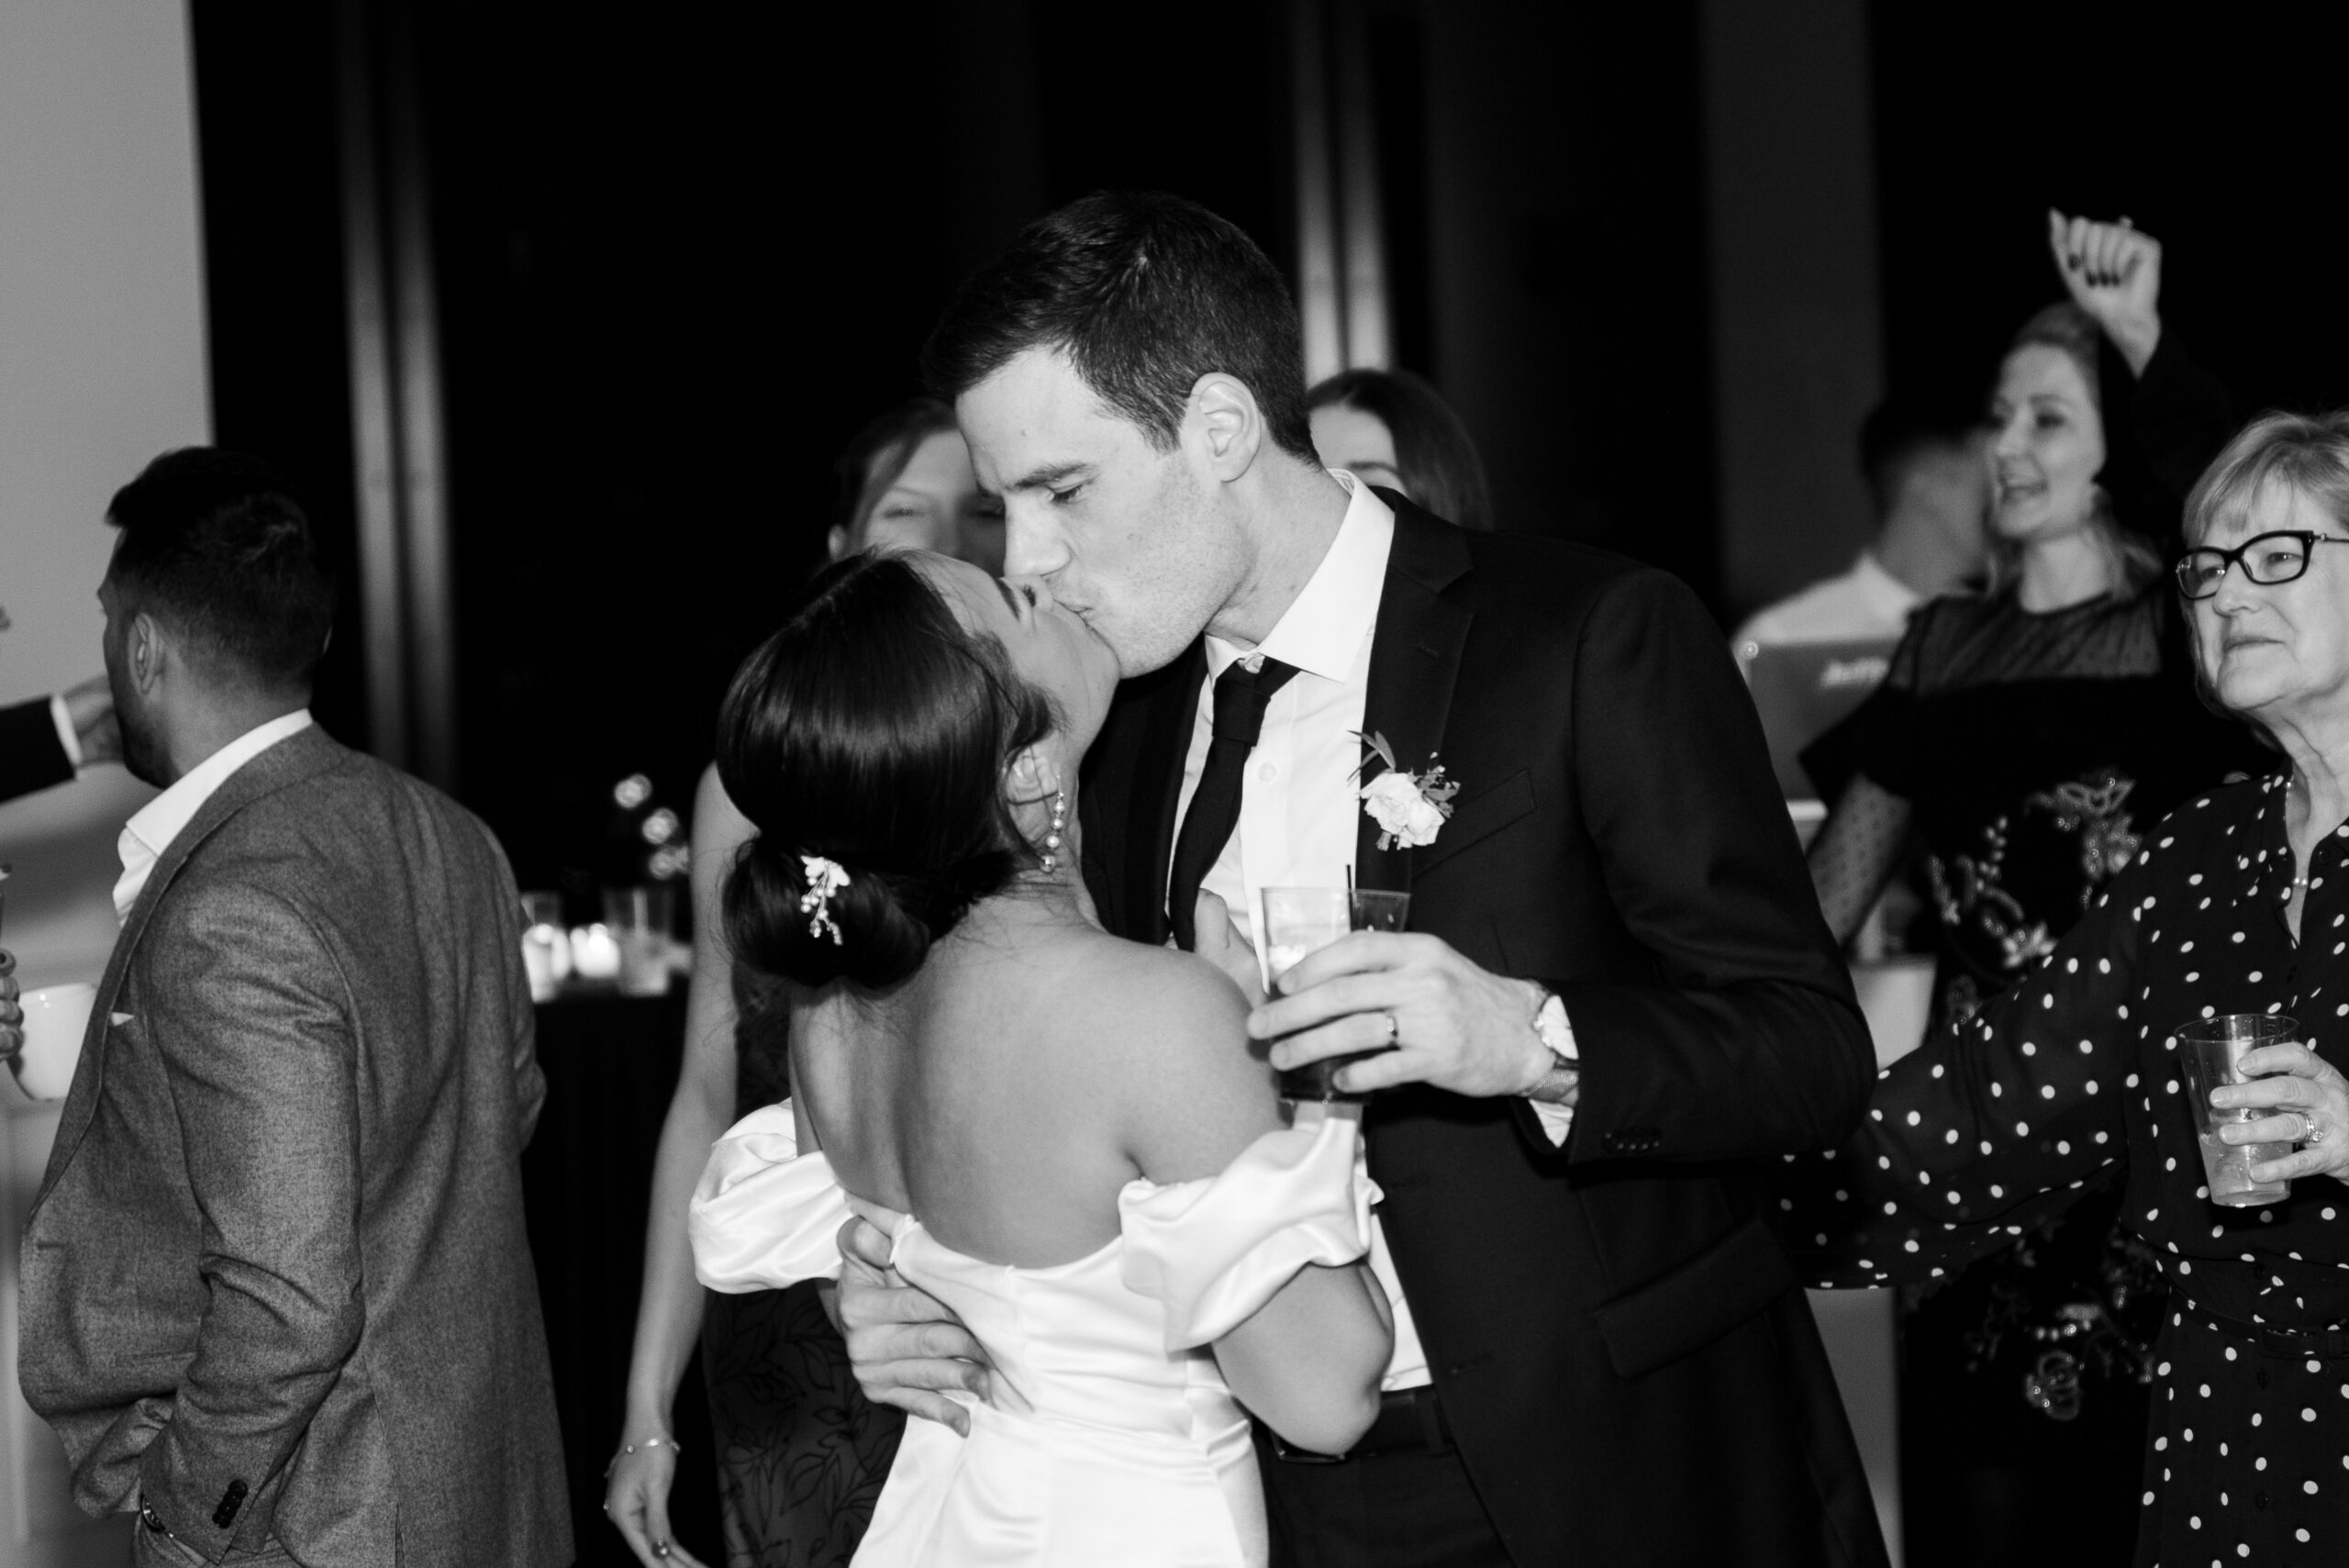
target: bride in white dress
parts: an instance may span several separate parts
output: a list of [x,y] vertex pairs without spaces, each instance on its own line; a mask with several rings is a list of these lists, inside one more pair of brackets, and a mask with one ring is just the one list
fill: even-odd
[[861,1568],[951,1564],[1253,1568],[1268,1556],[1249,1413],[1298,1449],[1342,1453],[1375,1417],[1391,1337],[1385,1298],[1364,1268],[1370,1199],[1353,1121],[1314,1114],[1286,1126],[1269,1069],[1244,1039],[1242,996],[1206,959],[1112,939],[1095,921],[1076,868],[1076,767],[1107,712],[1119,671],[1107,645],[1038,587],[1014,586],[943,557],[852,557],[818,578],[786,625],[743,665],[721,716],[718,764],[727,790],[760,830],[729,883],[725,912],[739,961],[790,981],[793,1101],[752,1114],[719,1141],[696,1196],[691,1223],[697,1270],[714,1289],[746,1290],[839,1274],[836,1236],[852,1201],[891,1213],[898,1273],[951,1307],[987,1352],[986,1396],[964,1400],[967,1429],[912,1421],[856,1560]]

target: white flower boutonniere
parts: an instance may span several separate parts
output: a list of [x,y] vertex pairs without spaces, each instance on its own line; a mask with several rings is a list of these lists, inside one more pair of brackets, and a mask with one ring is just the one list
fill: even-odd
[[1397,847],[1413,848],[1431,843],[1454,809],[1450,803],[1461,786],[1431,754],[1427,770],[1414,773],[1402,769],[1393,750],[1380,733],[1357,736],[1370,754],[1356,771],[1358,779],[1375,760],[1384,764],[1384,770],[1364,781],[1358,792],[1365,811],[1382,829],[1376,846],[1383,851]]

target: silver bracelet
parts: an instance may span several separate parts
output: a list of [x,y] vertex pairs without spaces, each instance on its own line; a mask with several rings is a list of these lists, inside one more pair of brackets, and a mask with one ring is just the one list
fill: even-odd
[[[681,1445],[672,1437],[656,1435],[637,1443],[624,1443],[618,1454],[605,1467],[604,1477],[607,1482],[620,1457],[631,1456],[641,1449],[668,1448],[674,1452],[681,1452]],[[606,1507],[608,1512],[608,1502]]]

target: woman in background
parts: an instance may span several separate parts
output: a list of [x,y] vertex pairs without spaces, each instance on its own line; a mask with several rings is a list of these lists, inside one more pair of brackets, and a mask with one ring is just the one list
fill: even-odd
[[[696,1563],[672,1540],[666,1511],[677,1462],[670,1409],[697,1339],[701,1343],[729,1564],[736,1568],[829,1568],[853,1556],[895,1451],[903,1419],[897,1411],[868,1403],[849,1373],[845,1348],[813,1284],[734,1296],[707,1294],[696,1281],[685,1232],[686,1207],[711,1145],[741,1114],[785,1096],[782,1009],[737,967],[722,940],[718,899],[725,878],[754,830],[728,797],[712,765],[696,789],[690,872],[696,940],[684,1062],[656,1154],[642,1285],[620,1446],[607,1474],[607,1511],[647,1568]],[[951,409],[934,399],[916,398],[875,418],[860,431],[838,462],[838,517],[826,538],[832,561],[872,548],[930,550],[967,559],[991,574],[1000,571],[1005,535],[1000,506],[980,492]]]
[[[1882,687],[1803,758],[1835,808],[1811,848],[1810,864],[1831,929],[1849,940],[1916,833],[1927,848],[1937,925],[1934,1029],[1961,1025],[2051,950],[2142,849],[2142,835],[2181,803],[2257,758],[2244,732],[2211,716],[2197,700],[2175,592],[2144,533],[2124,527],[2103,484],[2108,452],[2097,326],[2075,304],[2037,314],[2009,346],[1993,397],[1993,563],[1988,592],[1936,598],[1916,611]],[[2159,1318],[2163,1287],[2143,1246],[2117,1227],[2118,1194],[2106,1190],[1963,1274],[1905,1294],[1902,1340],[1903,1488],[1914,1568],[2004,1560],[2125,1562],[2137,1499],[2148,1346]],[[2174,517],[2144,530],[2166,536]]]
[[928,550],[969,561],[992,573],[1000,572],[1006,545],[1002,503],[980,490],[966,445],[946,404],[919,396],[875,417],[857,433],[835,466],[840,487],[839,519],[828,533],[829,558],[835,561],[863,548]]
[[[1998,1251],[2109,1184],[2125,1186],[2124,1225],[2167,1277],[2140,1486],[2131,1486],[2134,1528],[2100,1518],[2097,1556],[2154,1565],[2340,1563],[2349,1559],[2349,412],[2315,418],[2273,414],[2252,423],[2218,456],[2188,500],[2186,554],[2175,573],[2209,698],[2273,743],[2263,779],[2215,788],[2147,828],[2142,847],[2054,951],[1962,1028],[1940,1030],[1882,1074],[1857,1131],[1831,1154],[1790,1160],[1782,1218],[1811,1282],[1842,1287],[1926,1281]],[[2187,1021],[2234,1014],[2288,1015],[2299,1038],[2243,1055],[2243,1081],[2210,1093],[2215,1108],[2250,1117],[2203,1134],[2176,1033]],[[2290,1184],[2281,1197],[2243,1207],[2211,1196],[2218,1150],[2263,1144],[2235,1169],[2252,1181]],[[2065,1536],[2009,1537],[2002,1565],[2082,1561]],[[1947,1547],[1911,1526],[1911,1563]]]
[[1488,530],[1495,526],[1483,461],[1463,423],[1430,384],[1406,371],[1347,370],[1315,385],[1308,393],[1308,423],[1317,455],[1324,467],[1353,473],[1371,484],[1396,490],[1436,516],[1471,529]]

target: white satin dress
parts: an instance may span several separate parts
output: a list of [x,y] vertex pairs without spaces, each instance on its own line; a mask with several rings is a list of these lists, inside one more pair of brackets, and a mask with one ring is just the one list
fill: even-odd
[[[993,1403],[972,1401],[969,1439],[930,1420],[911,1419],[854,1563],[860,1568],[1093,1568],[1142,1562],[1156,1568],[1260,1568],[1269,1558],[1264,1513],[1247,1418],[1206,1347],[1254,1312],[1304,1265],[1348,1263],[1365,1255],[1374,1189],[1363,1169],[1356,1122],[1336,1118],[1262,1136],[1218,1176],[1163,1185],[1136,1179],[1119,1193],[1120,1236],[1087,1257],[1048,1268],[989,1264],[942,1246],[909,1216],[893,1232],[896,1271],[951,1307],[984,1346],[998,1375]],[[717,1143],[691,1206],[690,1232],[699,1278],[713,1289],[739,1293],[840,1273],[836,1234],[849,1216],[845,1196],[820,1151],[799,1155],[788,1103],[748,1116]]]

